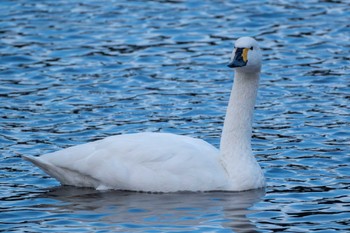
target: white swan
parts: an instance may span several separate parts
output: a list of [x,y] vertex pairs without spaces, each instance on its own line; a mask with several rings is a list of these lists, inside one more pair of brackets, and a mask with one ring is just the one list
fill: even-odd
[[112,136],[93,142],[75,146],[52,153],[46,154],[39,157],[32,157],[22,156],[27,160],[35,164],[48,174],[55,178],[63,184],[84,187],[92,187],[98,189],[111,189],[156,192],[199,191],[221,190],[228,191],[240,191],[264,187],[265,183],[262,171],[252,153],[251,144],[252,121],[260,74],[261,64],[261,52],[256,41],[249,37],[243,37],[236,40],[229,67],[236,69],[233,87],[224,124],[220,146],[220,151],[213,146],[202,140],[189,137],[165,133],[141,133]]

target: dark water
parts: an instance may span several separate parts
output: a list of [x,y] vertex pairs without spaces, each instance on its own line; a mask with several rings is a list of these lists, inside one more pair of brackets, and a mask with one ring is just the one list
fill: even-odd
[[[82,232],[189,232],[350,232],[350,164],[349,150],[350,94],[349,58],[350,46],[350,5],[347,1],[216,1],[10,1],[0,3],[0,134],[1,168],[0,173],[1,193],[0,231],[11,232]],[[154,194],[119,192],[98,192],[93,190],[62,187],[56,181],[21,159],[20,155],[37,155],[116,134],[145,131],[178,133],[202,138],[217,146],[232,82],[232,71],[226,67],[235,38],[252,35],[259,41],[264,53],[264,65],[255,117],[253,147],[257,158],[265,172],[268,186],[265,191],[258,190],[240,193],[204,193]]]

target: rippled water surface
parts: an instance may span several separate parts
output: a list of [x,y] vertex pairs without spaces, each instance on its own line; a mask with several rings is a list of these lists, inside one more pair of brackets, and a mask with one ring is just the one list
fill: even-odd
[[[349,232],[350,210],[349,104],[350,88],[349,66],[350,38],[350,6],[348,1],[228,1],[35,1],[26,0],[11,1],[3,0],[0,5],[0,134],[1,168],[0,173],[1,193],[0,231],[37,232],[56,231],[129,232]],[[178,133],[201,138],[217,146],[232,82],[232,71],[226,67],[234,40],[245,35],[253,36],[260,42],[264,55],[264,64],[255,116],[253,146],[255,154],[265,173],[267,181],[267,189],[238,193],[196,193],[152,194],[125,192],[98,192],[93,190],[59,186],[58,182],[20,158],[21,154],[34,156],[116,134],[145,131]]]

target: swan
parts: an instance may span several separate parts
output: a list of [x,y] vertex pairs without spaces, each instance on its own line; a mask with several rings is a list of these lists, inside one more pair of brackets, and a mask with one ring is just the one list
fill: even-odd
[[112,136],[96,141],[74,146],[58,151],[37,157],[31,156],[23,156],[24,159],[31,162],[56,179],[63,185],[68,185],[82,187],[90,187],[100,190],[111,189],[150,192],[205,191],[241,191],[265,187],[264,175],[261,168],[252,153],[251,142],[253,113],[259,82],[262,58],[260,49],[256,40],[250,37],[240,37],[236,42],[228,67],[235,68],[234,82],[229,101],[220,143],[220,150],[203,140],[186,136],[167,133],[153,133],[147,132]]

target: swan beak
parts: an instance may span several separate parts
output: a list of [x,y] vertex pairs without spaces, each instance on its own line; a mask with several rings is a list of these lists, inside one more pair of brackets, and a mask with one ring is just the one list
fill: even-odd
[[241,67],[245,66],[247,64],[248,58],[247,60],[248,54],[248,48],[237,48],[235,52],[234,58],[233,59],[228,65],[228,67],[232,68]]

